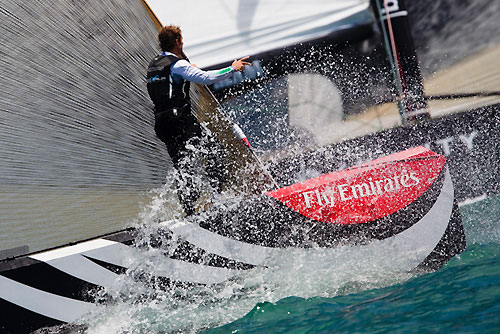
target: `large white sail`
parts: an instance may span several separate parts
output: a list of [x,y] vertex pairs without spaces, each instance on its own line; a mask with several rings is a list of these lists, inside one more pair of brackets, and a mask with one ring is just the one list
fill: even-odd
[[291,0],[271,0],[210,1],[190,0],[180,1],[146,0],[147,3],[162,25],[170,24],[179,25],[183,32],[185,53],[190,57],[191,61],[201,67],[207,67],[230,61],[236,58],[247,55],[254,55],[305,42],[324,38],[338,29],[343,24],[342,20],[346,18],[368,9],[369,2],[365,0],[344,0],[340,1],[322,0],[305,1]]

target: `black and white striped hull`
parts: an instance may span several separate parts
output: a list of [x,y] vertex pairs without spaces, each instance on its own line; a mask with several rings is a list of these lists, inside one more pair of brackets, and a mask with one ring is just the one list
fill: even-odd
[[[141,280],[154,278],[167,286],[173,284],[189,286],[198,285],[218,285],[238,277],[253,268],[271,266],[282,257],[301,257],[321,252],[334,258],[349,256],[352,260],[363,259],[374,255],[385,258],[395,270],[410,271],[419,268],[438,268],[465,247],[463,229],[454,198],[453,186],[449,172],[445,168],[440,179],[431,188],[424,208],[407,214],[407,225],[398,229],[386,229],[383,222],[375,222],[378,231],[386,231],[381,235],[373,235],[362,230],[350,230],[349,233],[363,235],[363,239],[344,239],[346,232],[338,228],[329,231],[298,237],[302,232],[292,228],[278,230],[274,233],[295,233],[294,242],[288,244],[272,243],[268,240],[255,241],[252,237],[242,237],[242,232],[248,227],[242,222],[234,230],[235,236],[219,221],[200,223],[192,221],[170,221],[161,223],[154,239],[145,244],[140,242],[138,236],[141,232],[135,229],[130,229],[84,242],[0,262],[0,333],[28,333],[39,328],[65,323],[80,324],[84,316],[112,300],[95,300],[95,292],[101,289],[113,289],[120,275],[125,274],[146,258],[155,256],[155,265],[146,276],[136,275],[136,279]],[[332,238],[323,244],[319,242],[326,232],[337,233],[338,238]],[[170,249],[172,240],[176,240],[176,250]],[[344,240],[337,243],[331,240]],[[150,252],[152,246],[156,252]],[[400,254],[412,254],[407,257]]]

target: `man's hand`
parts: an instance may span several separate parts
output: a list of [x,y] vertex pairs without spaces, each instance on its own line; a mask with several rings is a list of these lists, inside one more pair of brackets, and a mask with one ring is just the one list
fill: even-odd
[[250,58],[248,57],[250,56],[246,56],[242,58],[234,61],[233,62],[231,66],[237,71],[243,71],[246,64],[247,65],[252,65],[248,62],[245,61]]

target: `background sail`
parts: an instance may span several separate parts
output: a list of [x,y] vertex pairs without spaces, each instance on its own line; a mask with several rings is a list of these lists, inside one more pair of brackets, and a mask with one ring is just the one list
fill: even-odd
[[[290,0],[276,0],[268,1],[250,0],[228,1],[201,1],[191,0],[172,2],[167,2],[160,0],[146,0],[148,4],[159,20],[163,25],[172,24],[178,25],[182,28],[185,45],[184,49],[189,58],[200,67],[208,67],[231,61],[236,58],[247,55],[256,55],[305,42],[324,38],[341,27],[357,23],[351,19],[347,24],[343,19],[365,12],[369,5],[367,0],[345,0],[341,1],[319,0],[308,1]],[[366,22],[366,16],[360,15],[359,22]],[[193,24],[193,18],[196,18],[196,24]]]

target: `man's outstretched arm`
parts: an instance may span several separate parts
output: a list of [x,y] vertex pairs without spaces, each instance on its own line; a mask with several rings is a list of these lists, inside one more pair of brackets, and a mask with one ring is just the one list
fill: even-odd
[[172,67],[172,74],[181,76],[185,80],[193,82],[204,85],[209,85],[223,80],[232,76],[235,71],[242,71],[245,65],[249,65],[251,64],[245,61],[250,57],[247,56],[233,62],[231,66],[224,68],[216,70],[204,71],[191,64],[187,61],[183,59],[176,62]]

